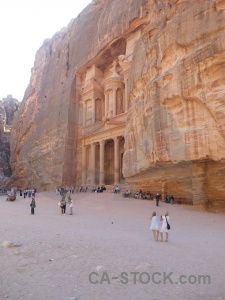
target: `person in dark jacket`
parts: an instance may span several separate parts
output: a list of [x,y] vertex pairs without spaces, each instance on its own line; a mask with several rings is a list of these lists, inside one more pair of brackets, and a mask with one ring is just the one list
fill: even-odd
[[161,195],[158,193],[155,195],[156,202],[156,206],[159,206],[159,200]]
[[31,214],[35,215],[34,214],[34,210],[36,206],[35,199],[36,198],[32,197],[32,200],[30,204],[31,210]]

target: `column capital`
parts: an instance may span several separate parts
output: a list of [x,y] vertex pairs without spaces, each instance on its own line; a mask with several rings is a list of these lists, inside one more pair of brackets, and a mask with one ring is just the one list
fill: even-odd
[[122,137],[121,136],[117,136],[113,138],[114,142],[119,142],[120,141]]
[[100,146],[101,145],[104,145],[106,141],[107,140],[103,140],[99,141]]

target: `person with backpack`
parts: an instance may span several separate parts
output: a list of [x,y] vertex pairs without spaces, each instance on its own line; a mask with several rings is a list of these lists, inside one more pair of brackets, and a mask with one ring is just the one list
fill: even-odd
[[168,233],[170,229],[170,226],[168,222],[169,222],[169,215],[167,210],[162,217],[161,215],[161,219],[159,219],[163,222],[161,228],[160,232],[161,242],[163,242],[163,236],[164,232],[166,234],[166,238],[165,242],[168,242]]

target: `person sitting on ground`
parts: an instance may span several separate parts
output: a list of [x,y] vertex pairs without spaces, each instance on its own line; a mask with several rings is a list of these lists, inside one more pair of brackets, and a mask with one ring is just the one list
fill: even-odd
[[116,186],[115,189],[115,193],[120,193],[120,189],[119,186]]
[[91,192],[95,192],[96,191],[96,187],[92,187]]
[[126,190],[124,194],[122,195],[125,197],[129,197],[130,193],[131,193],[130,190]]
[[171,198],[170,195],[167,195],[165,199],[165,200],[166,203],[170,203],[171,202]]
[[146,194],[146,198],[148,201],[151,197],[151,195],[150,191],[147,191]]
[[134,196],[135,199],[138,199],[139,197],[139,191],[137,191]]

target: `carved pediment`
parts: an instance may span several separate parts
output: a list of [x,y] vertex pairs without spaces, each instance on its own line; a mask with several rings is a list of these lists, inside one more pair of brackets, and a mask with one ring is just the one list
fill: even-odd
[[102,130],[103,127],[104,129],[104,122],[100,122],[93,124],[90,126],[83,128],[83,135],[87,136],[94,133],[101,132]]
[[108,118],[108,120],[106,117],[106,122],[110,124],[122,124],[126,125],[127,117],[127,113],[123,113],[119,115],[116,115],[116,116],[112,118]]
[[[107,121],[106,124],[107,125],[111,126],[111,125],[121,126],[125,126],[126,124],[126,122],[124,121],[110,120],[111,121]],[[116,126],[112,126],[114,127]]]
[[83,89],[82,96],[85,96],[91,93],[94,94],[98,95],[102,95],[104,92],[104,91],[101,85],[93,78],[91,79],[89,79],[85,84]]
[[87,127],[83,128],[83,134],[84,136],[88,136],[94,134],[102,133],[103,132],[111,129],[115,129],[122,126],[122,127],[126,125],[126,122],[122,120],[113,119],[109,120],[106,119],[106,120],[96,123]]

